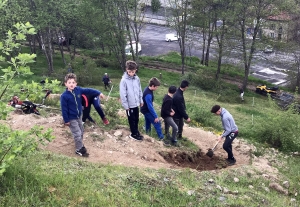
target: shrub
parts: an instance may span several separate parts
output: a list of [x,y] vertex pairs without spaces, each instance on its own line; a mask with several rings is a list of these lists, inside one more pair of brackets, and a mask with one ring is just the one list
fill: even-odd
[[[4,73],[0,82],[1,82],[2,89],[0,99],[5,98],[7,92],[8,94],[16,92],[12,90],[17,88],[17,92],[20,93],[20,89],[18,84],[14,82],[15,77],[22,75],[31,75],[32,73],[26,64],[34,62],[35,55],[32,55],[24,53],[18,53],[13,56],[11,52],[20,47],[19,41],[24,41],[26,38],[26,34],[31,35],[35,34],[35,30],[30,23],[22,24],[18,23],[14,25],[16,32],[9,31],[4,44],[0,41],[0,49],[2,53],[0,57],[0,61],[4,63],[5,59],[2,54],[6,55],[10,66],[2,70]],[[1,125],[0,128],[1,135],[0,144],[0,176],[4,173],[6,169],[13,161],[16,156],[33,151],[37,147],[39,143],[43,143],[45,139],[49,141],[54,138],[51,135],[51,130],[49,129],[45,132],[41,132],[44,130],[40,127],[35,127],[26,132],[18,131],[12,131],[8,126]],[[34,92],[40,88],[38,83],[33,82],[30,84],[26,83],[25,92]],[[5,119],[8,111],[5,103],[0,101],[0,118]]]
[[272,110],[272,112],[267,115],[257,117],[257,118],[252,128],[252,136],[259,142],[266,143],[273,147],[277,148],[283,151],[289,152],[290,151],[300,151],[300,136],[295,132],[299,131],[300,127],[300,122],[298,116],[300,115],[294,113],[294,111],[292,107],[288,110],[281,113],[275,113],[280,110],[276,103],[269,98],[269,104]]

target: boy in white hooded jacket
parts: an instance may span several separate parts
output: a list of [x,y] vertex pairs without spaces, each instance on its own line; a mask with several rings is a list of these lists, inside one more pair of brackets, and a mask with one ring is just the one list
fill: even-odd
[[121,103],[123,107],[126,111],[131,132],[131,134],[129,137],[135,140],[142,141],[143,137],[140,133],[138,129],[139,117],[139,106],[143,106],[143,100],[142,98],[143,94],[139,77],[136,74],[137,69],[137,65],[136,62],[130,60],[126,62],[126,71],[122,77],[120,84],[120,97]]

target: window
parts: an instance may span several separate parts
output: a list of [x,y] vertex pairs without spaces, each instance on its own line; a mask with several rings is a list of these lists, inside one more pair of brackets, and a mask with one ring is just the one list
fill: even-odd
[[275,24],[271,24],[270,27],[271,30],[274,30],[275,28]]
[[280,34],[282,34],[282,29],[283,31],[282,27],[279,27],[278,32]]
[[270,33],[270,37],[273,38],[275,37],[274,33]]

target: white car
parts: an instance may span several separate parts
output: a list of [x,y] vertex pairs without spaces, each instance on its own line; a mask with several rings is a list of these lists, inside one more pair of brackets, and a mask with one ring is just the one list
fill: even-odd
[[170,42],[174,41],[178,41],[179,40],[179,36],[178,36],[175,34],[166,34],[165,37],[165,41]]
[[[125,54],[128,55],[132,55],[131,51],[131,47],[130,42],[128,42],[125,48]],[[136,43],[134,40],[132,43],[132,48],[135,55],[136,52]],[[141,44],[139,43],[137,43],[138,47],[138,54],[140,54],[142,50]]]
[[267,45],[264,49],[264,53],[270,53],[274,52],[274,50],[272,46],[271,45]]

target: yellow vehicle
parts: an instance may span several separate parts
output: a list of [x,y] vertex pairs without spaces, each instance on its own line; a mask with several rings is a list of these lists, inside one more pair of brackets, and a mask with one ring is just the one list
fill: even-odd
[[276,95],[279,88],[277,86],[271,87],[270,88],[265,85],[260,85],[256,87],[256,93],[258,93],[264,95],[270,94],[271,95]]

